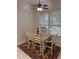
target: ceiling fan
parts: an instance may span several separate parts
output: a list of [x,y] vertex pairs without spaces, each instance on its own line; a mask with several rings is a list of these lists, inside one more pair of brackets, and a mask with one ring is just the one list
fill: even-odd
[[38,11],[42,11],[43,9],[48,10],[48,5],[46,4],[44,5],[40,3],[40,1],[40,0],[39,1],[39,3],[37,5],[33,5],[37,8]]

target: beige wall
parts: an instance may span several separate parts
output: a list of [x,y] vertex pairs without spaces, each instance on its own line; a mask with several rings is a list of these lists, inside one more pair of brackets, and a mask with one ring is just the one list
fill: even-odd
[[24,40],[24,32],[35,32],[35,17],[34,12],[31,8],[29,4],[24,2],[21,0],[17,0],[18,4],[17,2],[17,44],[22,43]]

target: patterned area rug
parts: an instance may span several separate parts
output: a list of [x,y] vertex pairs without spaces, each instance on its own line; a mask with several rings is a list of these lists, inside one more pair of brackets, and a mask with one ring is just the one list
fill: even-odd
[[21,49],[21,50],[31,57],[33,59],[57,59],[58,56],[60,52],[61,48],[57,46],[56,45],[53,53],[53,54],[48,57],[45,57],[47,56],[43,54],[43,55],[38,56],[35,51],[34,49],[29,49],[27,48],[27,44],[25,43],[22,44],[17,46]]

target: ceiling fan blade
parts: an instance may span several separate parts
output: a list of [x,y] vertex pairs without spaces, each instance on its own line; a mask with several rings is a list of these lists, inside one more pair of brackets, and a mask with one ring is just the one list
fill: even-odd
[[42,8],[45,9],[50,9],[48,8]]
[[43,7],[47,7],[49,5],[46,4],[44,5],[43,6]]

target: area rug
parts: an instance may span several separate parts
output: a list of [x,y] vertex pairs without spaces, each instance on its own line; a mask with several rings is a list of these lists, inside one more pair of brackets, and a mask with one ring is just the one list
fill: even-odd
[[52,54],[49,58],[45,58],[42,56],[40,56],[36,55],[36,53],[34,49],[30,49],[30,47],[28,50],[27,45],[28,44],[24,43],[20,45],[17,46],[20,48],[20,49],[33,59],[57,59],[60,52],[61,48],[57,46],[55,46],[54,53],[55,54]]

